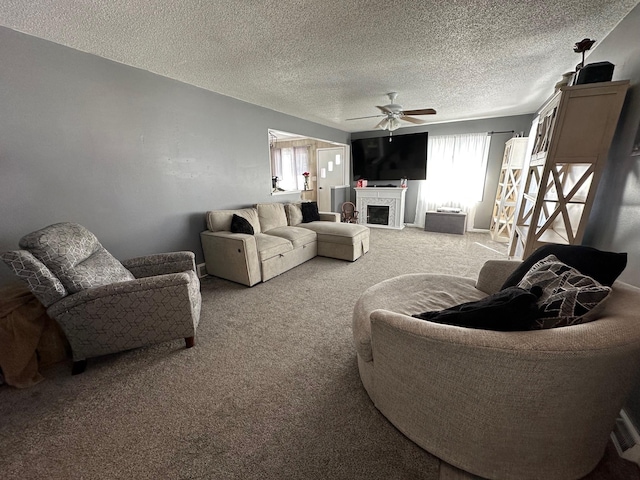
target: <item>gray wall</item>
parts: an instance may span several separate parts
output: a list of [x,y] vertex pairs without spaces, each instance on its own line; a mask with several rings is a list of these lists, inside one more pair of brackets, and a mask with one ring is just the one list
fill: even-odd
[[[150,73],[0,27],[0,251],[16,248],[19,237],[54,222],[71,221],[81,223],[94,232],[106,248],[119,258],[183,249],[196,252],[199,261],[203,260],[198,233],[205,228],[204,212],[211,209],[240,207],[259,202],[298,200],[299,194],[271,197],[271,188],[267,129],[271,128],[347,144],[350,134],[252,105]],[[13,279],[10,270],[0,261],[0,284]]]
[[640,239],[639,235],[640,215],[640,156],[631,156],[633,144],[640,126],[640,34],[640,4],[592,51],[585,63],[609,61],[615,65],[614,80],[630,79],[630,85],[609,156],[608,162],[598,189],[592,212],[585,236],[585,243],[599,248],[629,253],[628,265],[621,278],[627,282],[640,286]]
[[[426,131],[431,135],[447,135],[468,133],[509,131],[513,130],[518,134],[522,132],[524,136],[528,136],[534,114],[466,121],[427,125],[418,127],[404,128],[393,135],[397,135],[422,132]],[[498,181],[499,174],[506,141],[512,137],[512,133],[492,135],[489,153],[483,200],[477,207],[475,218],[475,228],[489,229]],[[405,217],[405,223],[413,223],[415,218],[419,181],[409,180],[406,194]],[[377,137],[386,134],[379,131],[356,132],[351,135],[351,140],[355,139]]]
[[[586,64],[608,60],[615,65],[614,80],[630,79],[630,86],[610,153],[608,163],[599,187],[585,237],[584,243],[605,250],[628,253],[628,264],[620,279],[640,287],[640,156],[631,156],[632,147],[640,126],[640,35],[640,4],[601,42],[597,45],[587,59]],[[640,428],[640,382],[628,402],[627,409],[636,426]],[[640,365],[630,363],[629,367],[640,372]]]

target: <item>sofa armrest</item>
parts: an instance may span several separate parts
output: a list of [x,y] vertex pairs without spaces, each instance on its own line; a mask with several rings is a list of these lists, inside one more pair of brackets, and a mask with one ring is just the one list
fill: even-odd
[[490,295],[499,291],[508,277],[521,263],[521,261],[513,260],[489,260],[484,264],[479,273],[476,288]]
[[207,272],[209,274],[249,286],[259,283],[262,279],[260,262],[255,237],[252,235],[222,231],[213,232],[204,230],[201,234],[201,239]]
[[141,278],[159,275],[189,271],[195,271],[195,253],[188,251],[183,251],[179,252],[174,252],[150,255],[132,258],[122,262],[123,266],[129,270],[136,278]]
[[319,212],[320,218],[321,221],[338,222],[340,222],[340,217],[342,216],[338,213],[332,212]]

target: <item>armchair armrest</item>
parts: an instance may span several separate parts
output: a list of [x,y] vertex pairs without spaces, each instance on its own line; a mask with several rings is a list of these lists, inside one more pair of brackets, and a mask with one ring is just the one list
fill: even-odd
[[188,251],[182,251],[178,252],[173,252],[149,255],[129,259],[122,262],[123,266],[129,270],[137,279],[141,278],[182,272],[191,270],[195,272],[195,253]]
[[195,283],[199,286],[199,281],[195,272],[186,271],[184,272],[161,275],[114,283],[97,287],[86,289],[66,297],[49,307],[47,313],[54,318],[61,313],[74,309],[98,300],[114,297],[114,301],[123,302],[127,302],[126,297],[137,303],[140,298],[161,289],[168,289],[189,286],[195,279]]
[[476,288],[490,295],[498,292],[508,277],[521,263],[521,261],[513,260],[487,260],[479,272]]
[[131,280],[87,289],[68,296],[48,308],[47,313],[60,324],[71,346],[74,361],[80,361],[87,358],[130,349],[172,339],[193,337],[198,326],[201,301],[198,277],[194,271],[177,273]]
[[341,213],[329,212],[319,212],[320,218],[321,221],[338,222],[340,222]]

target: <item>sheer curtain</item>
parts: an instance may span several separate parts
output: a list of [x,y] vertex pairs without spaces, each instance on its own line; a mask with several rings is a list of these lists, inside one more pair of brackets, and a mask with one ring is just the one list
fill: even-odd
[[473,133],[468,134],[437,136],[429,136],[428,144],[427,179],[419,184],[415,224],[424,228],[425,212],[442,207],[455,207],[468,214],[467,223],[467,228],[472,230],[476,204],[483,198],[490,138],[487,133]]
[[277,148],[273,149],[273,175],[279,177],[279,187],[284,190],[288,191],[303,190],[304,186],[304,178],[301,173],[309,171],[309,147],[304,146],[302,147],[295,147]]

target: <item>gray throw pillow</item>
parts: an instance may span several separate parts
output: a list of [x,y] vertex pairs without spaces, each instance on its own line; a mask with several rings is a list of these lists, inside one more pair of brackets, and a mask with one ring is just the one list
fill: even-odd
[[604,286],[592,278],[582,274],[575,269],[561,262],[553,255],[549,255],[532,266],[517,286],[527,290],[537,286],[542,288],[542,294],[537,303],[541,316],[536,322],[536,328],[541,329],[560,327],[579,324],[592,320],[586,314],[607,297],[611,291],[610,287]]

